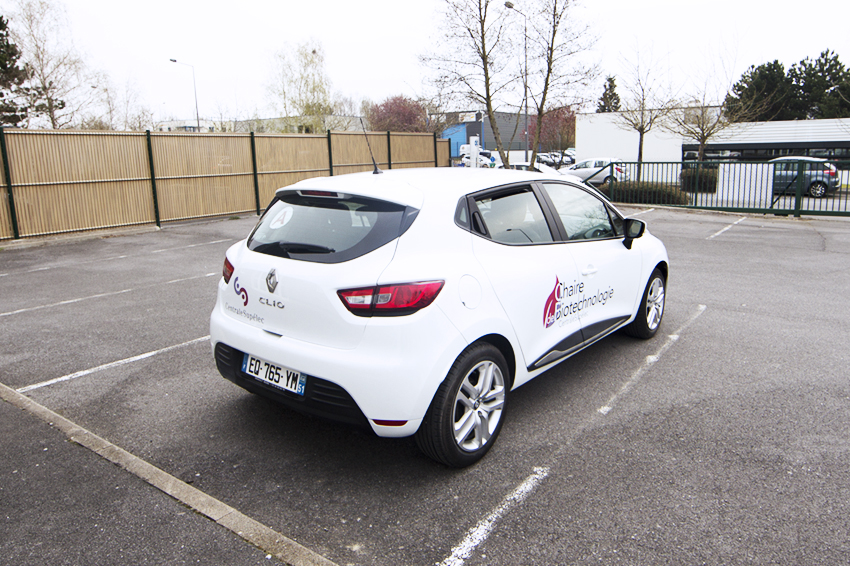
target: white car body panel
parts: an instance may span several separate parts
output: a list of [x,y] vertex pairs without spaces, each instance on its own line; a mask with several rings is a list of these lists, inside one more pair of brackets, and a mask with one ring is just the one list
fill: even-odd
[[[459,199],[483,189],[513,183],[535,183],[546,177],[534,172],[457,169],[428,169],[310,179],[280,190],[314,189],[378,198],[419,209],[419,214],[404,234],[387,244],[354,260],[328,264],[274,257],[248,250],[243,240],[226,251],[235,269],[229,283],[219,280],[217,301],[210,320],[210,340],[214,350],[219,342],[299,372],[333,382],[349,393],[377,435],[384,436],[408,436],[416,432],[435,394],[459,355],[472,343],[486,336],[498,336],[510,349],[516,366],[512,384],[515,388],[567,358],[532,367],[552,347],[572,333],[581,332],[582,321],[592,314],[612,312],[631,321],[652,269],[668,261],[665,248],[647,231],[626,251],[622,237],[592,242],[563,242],[531,246],[498,244],[455,224],[454,216]],[[365,318],[351,315],[335,292],[340,289],[436,280],[446,282],[432,305],[409,315]],[[581,270],[591,264],[600,270],[595,281],[615,289],[614,300],[594,311],[546,326],[545,312],[557,280],[568,285],[581,280]],[[596,257],[606,249],[627,262],[634,274],[628,284],[618,281],[616,266]],[[275,293],[266,293],[266,276],[273,267],[281,280]],[[234,284],[236,277],[248,294],[247,306]],[[272,298],[271,305],[257,302],[262,298]],[[375,420],[397,422],[389,427]],[[558,175],[553,181],[573,181]]]

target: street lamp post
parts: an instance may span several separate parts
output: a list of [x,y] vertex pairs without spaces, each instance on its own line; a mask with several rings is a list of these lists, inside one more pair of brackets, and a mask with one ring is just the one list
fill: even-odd
[[523,74],[524,94],[525,132],[525,138],[526,138],[524,146],[525,154],[525,161],[528,162],[528,147],[529,143],[528,120],[527,86],[528,72],[527,49],[527,17],[522,11],[518,10],[512,2],[505,2],[505,6],[523,16],[524,20],[524,70]]
[[179,62],[175,59],[170,59],[171,62],[191,67],[193,75],[193,84],[195,101],[196,109],[196,115],[197,131],[200,132],[200,127],[198,107],[197,96],[197,90],[196,86],[194,66],[190,64]]

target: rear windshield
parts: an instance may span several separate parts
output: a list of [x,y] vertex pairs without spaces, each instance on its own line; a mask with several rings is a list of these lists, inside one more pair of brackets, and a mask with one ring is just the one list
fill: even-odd
[[260,253],[299,260],[326,263],[337,263],[350,260],[370,252],[398,237],[410,225],[418,210],[385,201],[335,193],[305,194],[299,191],[278,195],[263,215],[248,241],[248,248]]

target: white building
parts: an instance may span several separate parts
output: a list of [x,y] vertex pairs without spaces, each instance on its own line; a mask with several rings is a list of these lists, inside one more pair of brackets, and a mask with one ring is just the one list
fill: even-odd
[[[838,160],[850,160],[850,118],[841,119],[785,121],[742,123],[719,133],[706,147],[707,156],[731,157],[745,161],[763,161],[785,155],[806,155],[832,158]],[[628,162],[637,161],[639,135],[632,129],[627,129],[622,126],[617,113],[593,113],[576,115],[576,160],[599,156],[616,157]],[[697,151],[698,145],[692,140],[670,133],[657,125],[644,137],[643,162],[677,162],[682,160],[686,152]]]

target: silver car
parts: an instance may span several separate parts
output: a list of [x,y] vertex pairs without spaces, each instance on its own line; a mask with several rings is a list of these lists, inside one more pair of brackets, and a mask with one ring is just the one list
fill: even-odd
[[824,159],[801,156],[786,156],[769,161],[774,165],[773,180],[773,194],[796,194],[800,162],[803,162],[803,193],[818,198],[822,197],[839,189],[840,185],[840,179],[836,167]]
[[613,180],[619,182],[628,180],[629,176],[626,168],[622,161],[616,158],[604,157],[595,157],[597,158],[585,159],[578,162],[566,169],[566,173],[577,176],[584,181],[595,185],[608,184]]

